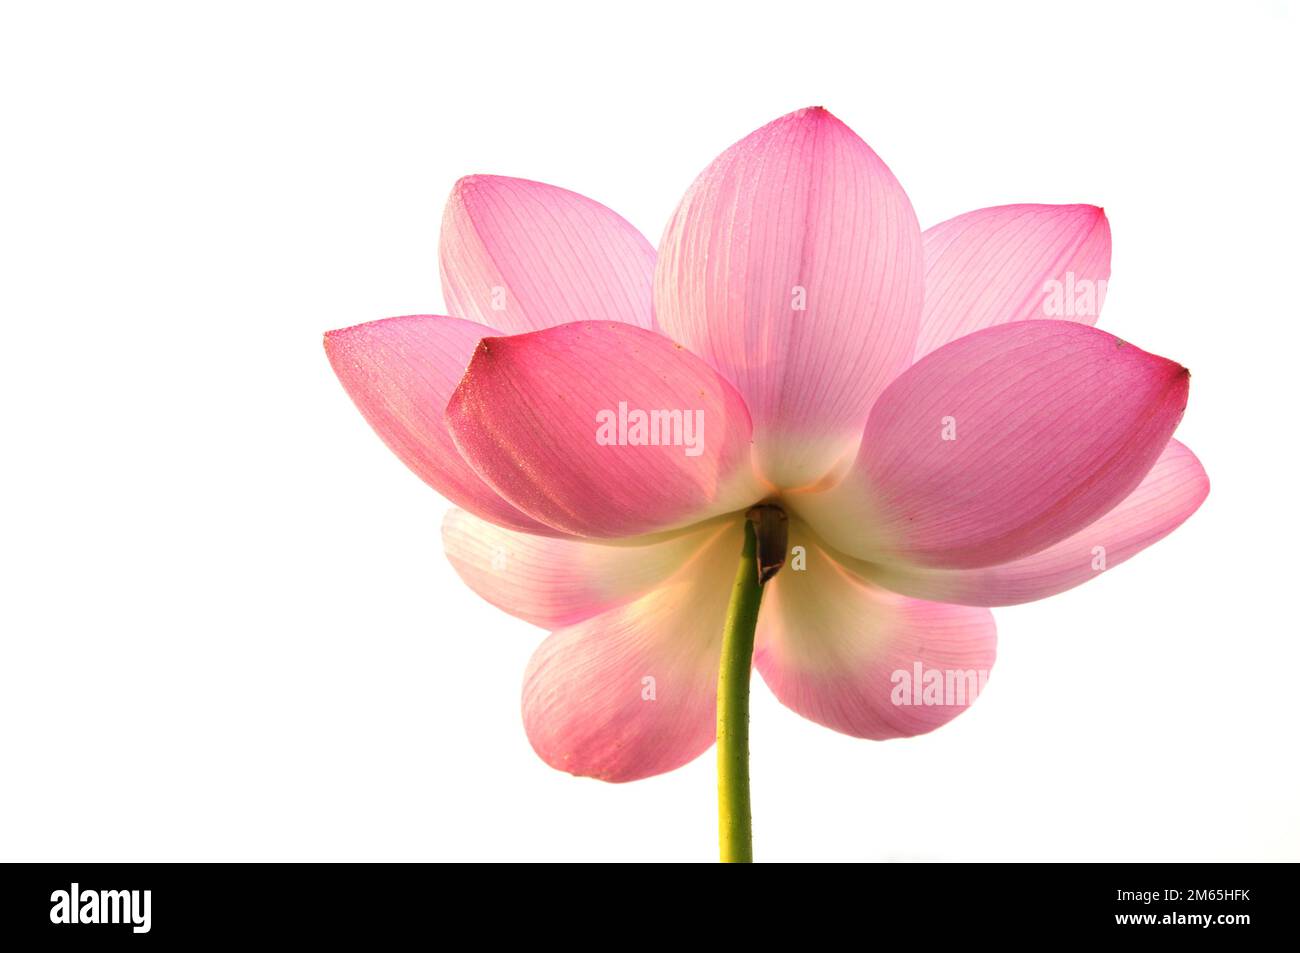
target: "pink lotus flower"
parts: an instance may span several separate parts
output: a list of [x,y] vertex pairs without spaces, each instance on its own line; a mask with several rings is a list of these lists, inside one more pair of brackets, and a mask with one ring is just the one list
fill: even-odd
[[898,672],[988,671],[996,654],[992,607],[1041,598],[1086,582],[1174,530],[1207,496],[1208,479],[1194,455],[1171,437],[1187,403],[1188,370],[1093,328],[1110,271],[1110,232],[1103,210],[1089,205],[1014,205],[976,210],[921,232],[907,195],[877,154],[832,114],[814,107],[783,116],[726,150],[690,187],[656,249],[612,210],[564,189],[517,179],[475,175],[457,182],[444,215],[439,264],[449,316],[397,317],[326,334],[326,350],[339,378],[371,426],[413,471],[456,504],[442,530],[448,556],[463,579],[492,604],[551,631],[529,664],[523,691],[524,728],[536,752],[554,768],[610,781],[629,781],[678,768],[713,745],[724,623],[749,509],[765,502],[788,517],[789,565],[766,583],[752,661],[778,699],[804,717],[850,735],[879,740],[926,733],[958,715],[966,703],[899,704]]

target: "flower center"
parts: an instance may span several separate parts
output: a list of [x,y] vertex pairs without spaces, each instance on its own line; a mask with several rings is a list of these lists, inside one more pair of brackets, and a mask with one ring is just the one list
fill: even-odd
[[756,563],[760,585],[765,583],[775,575],[785,563],[788,546],[788,519],[783,509],[775,503],[762,503],[751,508],[746,515],[747,520],[753,524],[756,541]]

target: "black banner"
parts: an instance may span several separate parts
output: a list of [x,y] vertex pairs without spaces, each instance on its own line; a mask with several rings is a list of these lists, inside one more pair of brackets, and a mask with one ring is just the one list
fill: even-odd
[[820,943],[849,930],[870,937],[987,944],[1002,938],[1135,938],[1140,942],[1209,942],[1237,947],[1262,939],[1283,940],[1295,934],[1294,867],[1287,865],[978,865],[868,865],[801,872],[791,883],[781,873],[751,881],[733,869],[702,882],[680,871],[623,869],[596,873],[573,864],[561,872],[513,871],[506,866],[428,864],[12,864],[3,866],[4,891],[0,892],[0,936],[46,944],[64,941],[91,946],[252,939],[395,941],[425,934],[434,938],[477,934],[482,941],[532,931],[537,944],[587,938],[594,944],[660,942],[687,943],[685,930],[707,920],[749,920],[748,932],[794,931]]

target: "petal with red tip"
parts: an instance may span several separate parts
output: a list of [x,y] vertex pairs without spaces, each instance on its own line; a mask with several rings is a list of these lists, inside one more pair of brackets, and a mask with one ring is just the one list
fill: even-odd
[[420,478],[454,503],[490,521],[519,530],[554,535],[554,531],[518,511],[495,492],[462,459],[447,431],[443,411],[482,336],[493,332],[479,324],[445,316],[420,315],[386,319],[326,333],[324,346],[334,371],[362,415],[391,450]]
[[1151,471],[1131,494],[1103,517],[1064,540],[1034,554],[1005,564],[967,570],[928,569],[897,564],[857,564],[854,568],[878,584],[906,595],[968,605],[989,606],[1011,605],[1041,599],[1080,585],[1125,561],[1172,532],[1198,508],[1209,492],[1208,476],[1192,452],[1176,440],[1171,440]]
[[651,283],[655,261],[654,247],[631,225],[607,207],[571,191],[533,181],[499,176],[476,175],[461,179],[454,188],[444,211],[439,252],[444,297],[449,312],[515,334],[579,320],[614,320],[651,328]]
[[786,488],[814,483],[854,447],[873,400],[911,360],[922,303],[922,255],[920,231],[907,195],[884,163],[854,132],[824,109],[802,109],[766,125],[724,152],[695,181],[674,214],[661,244],[654,289],[656,317],[665,333],[705,358],[742,392],[753,416],[758,463],[767,480]]
[[1077,532],[1109,511],[1138,486],[1167,444],[1187,403],[1188,371],[1176,363],[1141,350],[1095,328],[1067,321],[1022,321],[977,331],[932,352],[899,377],[881,397],[866,423],[860,453],[845,479],[828,491],[791,496],[792,504],[831,546],[857,558],[966,569],[1005,563],[1041,550]]
[[484,339],[447,407],[447,420],[457,447],[485,480],[516,507],[541,522],[574,535],[605,538],[627,537],[679,528],[751,504],[760,494],[750,459],[751,424],[743,401],[732,387],[700,359],[656,333],[625,324],[584,321],[513,337]]
[[922,233],[925,258],[925,302],[915,353],[916,360],[940,346],[979,329],[1018,320],[1059,318],[1092,325],[1097,321],[1110,274],[1111,236],[1104,210],[1095,206],[1022,204],[979,209],[938,224]]

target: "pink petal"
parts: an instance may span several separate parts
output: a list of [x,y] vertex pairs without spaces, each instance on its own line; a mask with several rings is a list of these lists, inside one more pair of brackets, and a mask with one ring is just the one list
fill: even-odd
[[758,462],[767,479],[782,487],[812,484],[855,446],[873,399],[910,362],[921,308],[922,292],[920,231],[908,198],[888,168],[856,134],[824,109],[803,109],[770,123],[727,150],[702,173],[683,199],[665,233],[655,279],[655,315],[665,333],[705,358],[742,392],[753,415]]
[[1103,209],[1089,205],[1041,205],[1023,204],[986,208],[966,213],[926,230],[923,235],[925,259],[925,303],[915,354],[917,359],[944,344],[982,328],[1025,319],[1061,318],[1091,325],[1097,321],[1110,273],[1111,235]]
[[1173,531],[1198,508],[1209,492],[1209,482],[1202,465],[1187,447],[1172,439],[1150,472],[1130,495],[1103,517],[1068,538],[1028,557],[981,569],[959,570],[928,569],[897,564],[868,565],[860,563],[854,568],[889,589],[912,596],[969,605],[992,606],[1016,604],[1044,598],[1077,586],[1116,566]]
[[554,531],[526,516],[497,495],[461,458],[446,428],[442,411],[483,335],[492,331],[479,324],[443,316],[420,315],[385,319],[325,334],[325,349],[335,373],[363,416],[385,443],[417,476],[456,504],[492,522],[520,530],[554,535]]
[[904,373],[879,399],[866,425],[859,455],[843,482],[826,492],[794,495],[790,501],[830,545],[857,558],[966,569],[1004,563],[1038,551],[1069,536],[1105,514],[1136,488],[1164,449],[1186,406],[1189,374],[1181,365],[1141,350],[1097,329],[1067,321],[1022,321],[976,331],[933,352]]
[[449,312],[510,333],[521,333],[579,320],[614,320],[652,328],[650,287],[655,263],[654,247],[625,220],[605,206],[567,190],[529,180],[476,174],[457,181],[444,212],[439,253],[444,296]]
[[742,530],[739,518],[667,583],[635,601],[549,635],[529,664],[523,691],[523,717],[528,738],[541,758],[556,769],[609,781],[629,781],[665,772],[691,761],[713,744],[716,726],[715,696],[721,637],[731,579],[741,547]]
[[521,619],[548,628],[570,625],[637,598],[675,574],[705,546],[727,530],[724,522],[716,521],[664,537],[615,544],[538,536],[504,529],[459,510],[451,510],[443,521],[443,539],[447,556],[462,579],[486,601]]
[[[805,546],[807,566],[800,572],[788,565],[766,586],[759,621],[754,663],[777,698],[804,717],[848,735],[879,740],[925,733],[953,719],[972,703],[991,669],[996,655],[996,629],[989,610],[915,600],[877,587],[846,571],[796,520],[791,523],[791,544]],[[941,679],[935,694],[925,695],[927,680]]]
[[[755,501],[761,495],[750,460],[751,423],[743,401],[734,389],[698,358],[658,334],[626,324],[583,322],[507,338],[484,339],[446,409],[449,426],[460,452],[502,496],[535,519],[575,535],[615,538],[673,529],[728,512]],[[680,425],[639,430],[632,424],[637,414],[675,414]],[[652,433],[660,445],[643,445]]]

